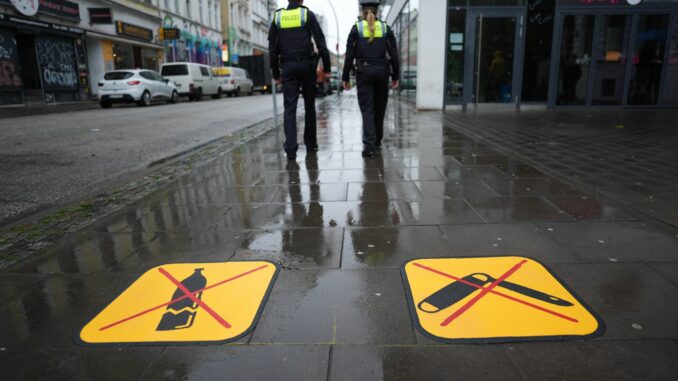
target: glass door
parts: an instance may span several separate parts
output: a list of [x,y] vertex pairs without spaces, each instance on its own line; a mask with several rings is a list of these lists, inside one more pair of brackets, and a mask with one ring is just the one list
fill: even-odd
[[596,39],[592,104],[597,105],[622,105],[623,99],[626,67],[628,56],[632,16],[628,15],[601,15],[599,19],[599,33]]
[[666,40],[670,18],[668,14],[661,15],[639,15],[635,33],[633,37],[633,51],[631,59],[631,73],[629,79],[628,105],[657,105],[666,49]]
[[468,53],[466,57],[465,84],[464,88],[470,90],[464,92],[465,103],[470,103],[476,105],[489,103],[494,104],[502,103],[507,104],[518,103],[520,91],[521,77],[522,38],[523,18],[523,10],[503,10],[488,12],[478,11],[469,13],[469,35],[473,37],[467,42],[466,47]]
[[556,105],[587,105],[591,61],[595,21],[595,15],[566,15],[563,19],[562,25],[560,47],[560,57],[558,75],[557,92]]

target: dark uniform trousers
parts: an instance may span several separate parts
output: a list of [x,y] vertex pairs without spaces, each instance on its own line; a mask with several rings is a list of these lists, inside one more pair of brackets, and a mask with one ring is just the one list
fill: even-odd
[[388,91],[389,71],[387,66],[368,64],[359,64],[357,76],[357,80],[358,100],[362,114],[363,120],[363,143],[368,151],[372,151],[380,147],[383,136],[383,127],[388,98]]
[[316,127],[315,92],[315,86],[316,80],[312,60],[295,60],[284,63],[282,69],[282,74],[284,101],[284,127],[286,140],[284,144],[285,151],[289,153],[294,152],[298,149],[297,136],[297,108],[299,95],[301,90],[304,99],[305,115],[304,144],[308,147],[313,147],[317,146]]

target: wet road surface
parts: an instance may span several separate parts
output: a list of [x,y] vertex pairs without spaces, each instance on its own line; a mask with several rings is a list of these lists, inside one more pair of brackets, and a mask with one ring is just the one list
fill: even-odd
[[[475,379],[520,380],[549,379],[626,379],[667,380],[678,376],[678,231],[656,227],[529,165],[455,131],[440,113],[414,113],[408,106],[393,102],[389,109],[383,157],[365,160],[361,156],[360,119],[354,94],[319,106],[319,154],[300,152],[296,162],[288,163],[270,132],[197,169],[168,188],[63,241],[48,251],[5,271],[0,278],[0,372],[8,379],[213,379],[350,380]],[[421,257],[510,256],[533,257],[549,267],[605,321],[606,333],[589,341],[557,341],[476,345],[445,345],[425,337],[414,328],[408,309],[400,267],[408,260]],[[72,339],[87,322],[149,268],[168,263],[256,260],[277,262],[282,268],[258,324],[247,336],[230,345],[79,347]]]
[[0,189],[0,225],[53,206],[63,205],[105,188],[154,162],[180,153],[270,118],[271,118],[272,102],[270,95],[212,100],[208,97],[202,102],[183,102],[176,104],[155,103],[149,107],[117,105],[107,110],[98,109],[76,112],[28,116],[2,119],[2,138],[0,142],[0,176],[3,180]]

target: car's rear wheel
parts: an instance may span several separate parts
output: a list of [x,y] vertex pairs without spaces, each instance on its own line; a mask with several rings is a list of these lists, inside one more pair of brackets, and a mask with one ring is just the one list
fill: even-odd
[[178,99],[178,93],[177,91],[173,91],[169,100],[169,103],[177,103]]
[[222,90],[220,87],[217,92],[217,94],[213,95],[212,96],[213,99],[220,99],[222,96]]
[[198,88],[195,93],[194,96],[194,100],[197,101],[201,101],[203,96],[203,92],[202,88]]
[[100,106],[103,108],[108,109],[106,108],[111,108],[112,106],[113,105],[109,102],[100,102]]
[[140,99],[137,103],[138,106],[142,107],[146,107],[150,105],[151,101],[151,96],[149,92],[145,90]]
[[234,95],[237,97],[240,97],[241,93],[241,91],[239,87],[236,90]]

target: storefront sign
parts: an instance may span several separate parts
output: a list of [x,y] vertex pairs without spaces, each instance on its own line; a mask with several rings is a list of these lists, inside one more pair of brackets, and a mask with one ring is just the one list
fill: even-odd
[[172,41],[180,39],[180,30],[177,28],[161,28],[161,39],[167,41]]
[[19,25],[41,29],[48,29],[52,31],[59,32],[71,33],[76,34],[83,34],[85,30],[78,28],[59,24],[49,23],[31,19],[28,19],[16,16],[0,13],[0,24],[6,24],[4,25],[14,26]]
[[90,24],[112,24],[113,22],[112,17],[112,13],[111,8],[88,8],[88,11],[90,20]]
[[151,41],[153,40],[153,31],[150,29],[148,29],[134,25],[122,22],[123,21],[116,21],[116,31],[118,35],[124,36],[140,40]]
[[43,14],[47,14],[63,18],[75,20],[80,20],[79,4],[64,0],[39,0],[40,4],[39,13]]
[[20,91],[23,86],[18,63],[18,53],[14,33],[9,30],[0,28],[0,90],[16,91]]
[[565,6],[623,6],[628,5],[635,6],[643,3],[643,0],[560,0],[558,5]]
[[26,16],[33,16],[38,13],[39,6],[39,2],[35,0],[11,0],[12,5],[14,6],[17,11]]

